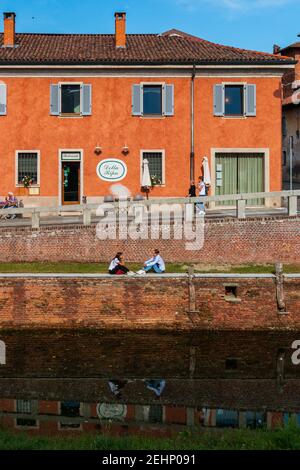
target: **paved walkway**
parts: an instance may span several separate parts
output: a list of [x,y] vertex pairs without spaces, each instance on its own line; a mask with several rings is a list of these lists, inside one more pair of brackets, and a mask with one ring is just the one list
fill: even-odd
[[[82,215],[77,215],[74,214],[70,215],[41,217],[40,222],[40,226],[75,225],[82,225]],[[268,217],[279,217],[288,216],[287,209],[283,208],[274,209],[258,208],[256,209],[247,209],[246,212],[247,217],[253,218]],[[229,210],[208,210],[206,216],[207,220],[232,219],[236,218],[236,212],[234,208]],[[0,228],[17,227],[31,227],[31,218],[15,218],[17,219],[10,220],[0,219]],[[100,219],[96,217],[92,217],[92,223],[96,224]],[[299,216],[300,214],[300,206],[299,208]]]

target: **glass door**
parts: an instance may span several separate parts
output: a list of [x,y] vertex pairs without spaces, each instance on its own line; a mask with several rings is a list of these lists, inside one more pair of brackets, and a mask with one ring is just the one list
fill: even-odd
[[[216,156],[216,195],[220,195],[248,193],[264,192],[264,154],[249,154],[251,153],[240,154],[218,153]],[[247,206],[256,206],[264,204],[264,199],[252,199],[247,201]],[[235,201],[229,200],[217,204],[221,206],[230,206],[235,205]]]
[[62,162],[62,205],[75,204],[80,204],[80,162]]

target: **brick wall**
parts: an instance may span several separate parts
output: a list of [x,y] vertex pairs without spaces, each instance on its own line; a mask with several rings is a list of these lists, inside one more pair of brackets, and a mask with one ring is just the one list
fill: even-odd
[[287,263],[300,263],[300,218],[248,219],[244,221],[228,220],[207,222],[205,228],[205,243],[203,249],[198,251],[186,251],[186,244],[184,240],[128,240],[124,241],[114,240],[100,241],[96,236],[96,227],[71,226],[59,227],[44,227],[39,230],[33,230],[29,228],[19,229],[0,229],[0,262],[63,261],[88,262],[109,261],[117,251],[122,250],[127,260],[141,262],[148,258],[155,248],[159,248],[167,261],[194,262],[216,264],[269,263],[280,261]]
[[[17,275],[17,277],[0,277],[0,328],[17,328],[22,327],[37,328],[58,327],[62,328],[93,327],[108,329],[181,329],[185,330],[202,329],[233,329],[248,330],[300,328],[300,311],[299,278],[285,278],[284,292],[287,315],[279,314],[276,296],[275,277],[224,277],[194,277],[190,287],[188,275],[158,277],[154,275],[149,277],[111,277],[107,276],[79,277],[56,276],[34,277]],[[237,286],[237,299],[225,299],[225,287],[228,283]],[[191,302],[191,288],[195,293],[195,301]]]

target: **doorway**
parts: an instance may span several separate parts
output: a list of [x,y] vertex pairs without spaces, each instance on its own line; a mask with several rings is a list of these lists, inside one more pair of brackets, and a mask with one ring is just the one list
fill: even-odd
[[80,176],[80,162],[68,161],[70,162],[62,162],[62,205],[80,204],[80,196],[81,192],[80,183],[81,185]]
[[[260,153],[225,153],[216,153],[216,195],[221,195],[255,193],[264,192],[264,182],[265,178],[264,171],[264,154]],[[265,201],[262,199],[252,199],[247,201],[247,206],[263,206]],[[217,203],[221,206],[230,206],[235,204],[234,200]]]

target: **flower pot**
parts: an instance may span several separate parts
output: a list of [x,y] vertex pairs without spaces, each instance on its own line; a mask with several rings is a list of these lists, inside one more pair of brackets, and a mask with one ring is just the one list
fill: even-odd
[[21,186],[23,187],[19,187],[18,190],[18,195],[21,196],[28,196],[29,192],[29,188],[25,187]]

